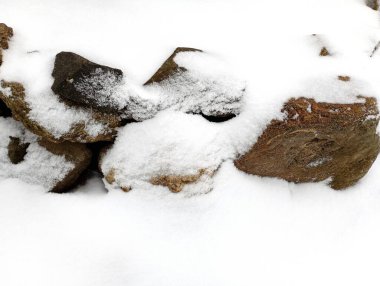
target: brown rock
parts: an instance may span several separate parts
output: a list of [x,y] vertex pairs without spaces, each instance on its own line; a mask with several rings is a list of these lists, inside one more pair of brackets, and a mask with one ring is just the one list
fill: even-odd
[[250,174],[282,178],[288,181],[297,183],[306,182],[316,182],[332,178],[330,186],[335,189],[343,189],[353,185],[366,174],[379,153],[379,137],[376,133],[376,128],[378,124],[378,112],[376,98],[363,98],[365,103],[343,104],[334,104],[319,102],[306,98],[293,98],[284,105],[283,112],[288,116],[284,121],[273,120],[250,150],[244,155],[235,161],[235,166],[239,169]]
[[9,47],[8,43],[10,39],[13,35],[13,29],[9,27],[3,23],[0,23],[0,67],[2,63],[2,50],[4,49],[8,49]]
[[167,187],[174,193],[177,193],[181,191],[186,184],[189,184],[197,182],[200,178],[200,177],[206,173],[206,170],[202,169],[196,174],[194,175],[185,175],[181,176],[175,175],[167,175],[155,177],[151,179],[150,183],[154,185],[159,185]]
[[108,113],[118,113],[122,110],[112,98],[115,86],[119,85],[123,77],[123,71],[94,63],[72,52],[61,52],[56,55],[53,73],[51,74],[55,79],[51,89],[64,101],[68,101],[80,106],[89,107]]
[[20,138],[12,137],[10,137],[10,141],[8,145],[8,156],[10,160],[13,164],[17,164],[23,161],[25,156],[27,152],[27,148],[31,144],[27,142],[26,143],[22,143]]
[[179,47],[175,49],[175,50],[172,54],[162,65],[156,72],[144,85],[148,85],[154,83],[158,83],[168,78],[177,72],[184,71],[186,71],[186,69],[182,67],[180,67],[175,63],[174,59],[177,54],[183,52],[202,52],[202,50],[191,48],[183,47]]
[[329,56],[330,54],[326,47],[322,47],[322,48],[319,55],[322,56]]
[[75,143],[70,142],[54,143],[44,139],[40,139],[38,142],[39,145],[43,147],[51,153],[61,156],[65,156],[65,159],[73,163],[75,167],[61,180],[52,188],[52,192],[62,193],[70,189],[75,184],[82,173],[86,170],[90,163],[92,155],[91,151],[87,148],[85,144]]
[[[106,125],[107,127],[102,133],[95,135],[89,134],[86,130],[86,124],[83,122],[72,127],[70,131],[59,138],[56,138],[51,132],[29,117],[30,108],[28,104],[25,100],[25,91],[21,83],[9,82],[1,81],[1,88],[10,88],[11,94],[8,96],[1,92],[0,93],[0,100],[3,100],[7,106],[12,112],[13,117],[17,120],[22,122],[27,129],[34,133],[51,141],[56,142],[68,141],[75,142],[86,142],[86,143],[102,141],[111,141],[116,134],[116,128],[123,124],[121,117],[113,114],[107,114],[102,112],[96,111],[91,112],[93,119],[98,122]],[[58,117],[57,120],[61,120]]]
[[379,0],[366,0],[366,5],[374,10],[379,10]]

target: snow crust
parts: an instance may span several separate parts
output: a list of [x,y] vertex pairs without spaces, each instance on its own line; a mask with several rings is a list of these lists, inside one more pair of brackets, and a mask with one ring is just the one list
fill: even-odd
[[[19,123],[9,118],[5,119],[0,117],[0,179],[16,178],[31,184],[41,184],[46,190],[50,190],[74,168],[74,164],[66,160],[63,156],[59,156],[51,153],[37,143],[38,137],[29,132]],[[30,143],[23,161],[17,164],[13,164],[8,157],[8,145],[10,140],[9,136],[20,138],[22,143]]]

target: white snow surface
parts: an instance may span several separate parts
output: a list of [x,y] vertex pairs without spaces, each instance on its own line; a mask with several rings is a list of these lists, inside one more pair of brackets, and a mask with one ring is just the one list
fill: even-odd
[[[63,156],[59,156],[51,153],[39,145],[37,141],[38,137],[26,130],[21,124],[10,118],[5,119],[0,117],[0,167],[0,180],[11,178],[16,178],[31,184],[39,184],[45,187],[46,190],[51,190],[58,182],[64,178],[66,174],[74,168],[74,164],[66,160]],[[13,137],[20,138],[21,142],[29,143],[24,160],[17,164],[13,164],[8,157],[8,145],[10,140],[9,136]]]
[[[289,97],[306,96],[328,102],[355,102],[357,94],[380,98],[380,51],[369,57],[380,38],[379,14],[365,6],[363,0],[257,0],[253,1],[175,0],[109,0],[55,1],[0,0],[0,19],[14,28],[15,35],[4,55],[4,64],[0,69],[0,78],[23,82],[30,96],[30,103],[40,106],[40,115],[66,114],[57,120],[50,120],[51,127],[58,135],[66,130],[66,124],[89,117],[76,110],[62,112],[62,107],[51,94],[51,72],[55,54],[60,51],[73,51],[97,63],[122,69],[139,89],[177,46],[201,49],[228,62],[238,79],[244,81],[247,87],[240,116],[223,123],[211,123],[195,115],[186,115],[179,110],[159,112],[155,118],[123,127],[105,166],[110,166],[112,158],[132,173],[120,179],[129,182],[135,177],[159,173],[158,166],[164,165],[165,171],[193,171],[200,166],[214,167],[221,164],[213,180],[211,193],[194,196],[172,194],[164,187],[152,187],[143,180],[134,182],[138,187],[127,194],[110,187],[107,192],[100,178],[94,177],[76,192],[62,195],[46,193],[46,188],[10,178],[0,180],[0,285],[92,285],[190,285],[379,285],[380,223],[380,160],[376,161],[370,171],[357,185],[342,192],[332,191],[325,183],[295,184],[272,178],[261,178],[244,174],[235,168],[231,159],[251,146],[271,119],[284,116],[278,111]],[[154,112],[158,98],[144,89],[132,95],[138,107],[141,94]],[[318,57],[322,45],[328,48],[333,57]],[[337,75],[348,75],[353,79],[349,82],[337,81]],[[0,128],[1,133],[13,132],[12,123]],[[205,183],[185,191],[189,194],[211,184]],[[116,150],[137,165],[117,158]],[[178,148],[183,144],[187,146],[187,154]],[[181,161],[168,155],[180,156]]]

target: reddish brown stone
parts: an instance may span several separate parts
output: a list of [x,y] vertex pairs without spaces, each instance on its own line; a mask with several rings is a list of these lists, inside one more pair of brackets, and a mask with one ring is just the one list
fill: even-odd
[[330,186],[335,189],[343,189],[353,185],[366,174],[379,153],[379,137],[376,133],[378,122],[378,112],[376,98],[363,98],[364,103],[344,104],[334,104],[317,102],[312,99],[304,98],[293,98],[286,103],[282,111],[288,116],[285,120],[273,120],[250,150],[244,155],[235,161],[235,166],[239,169],[250,174],[282,178],[288,181],[297,183],[321,181],[331,178]]
[[174,74],[179,71],[185,71],[186,69],[182,67],[180,67],[175,63],[174,59],[177,54],[183,52],[202,52],[201,50],[192,48],[183,47],[179,47],[175,49],[175,50],[172,54],[162,65],[156,72],[144,85],[148,85],[154,83],[158,83],[168,78]]

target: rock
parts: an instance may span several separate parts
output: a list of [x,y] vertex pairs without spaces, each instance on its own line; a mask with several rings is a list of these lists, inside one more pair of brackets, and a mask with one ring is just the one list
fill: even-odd
[[11,111],[1,99],[0,101],[0,117],[10,117],[11,115]]
[[283,111],[288,117],[284,120],[273,120],[250,150],[244,155],[235,161],[235,167],[247,173],[262,176],[278,177],[291,182],[315,182],[325,180],[331,177],[330,186],[335,189],[343,189],[353,185],[366,174],[379,153],[379,137],[376,133],[378,122],[378,112],[376,98],[362,98],[365,103],[339,104],[317,102],[312,99],[304,98],[293,98],[284,105]]
[[121,108],[116,100],[113,99],[113,95],[116,91],[116,87],[121,83],[123,76],[123,71],[94,63],[72,52],[61,52],[56,55],[53,73],[54,81],[52,89],[56,94],[60,96],[62,100],[71,102],[77,105],[88,107],[108,113],[119,113]]
[[[66,105],[66,109],[73,108],[73,112],[85,111],[89,113],[89,117],[87,121],[81,121],[72,126],[68,132],[57,136],[53,131],[34,119],[30,117],[31,108],[25,98],[25,90],[21,83],[2,81],[0,85],[0,100],[3,100],[7,106],[12,112],[13,117],[17,120],[22,122],[27,129],[34,133],[51,141],[56,142],[68,141],[85,143],[103,141],[112,141],[116,133],[116,128],[123,124],[123,120],[120,116],[83,108]],[[87,127],[89,124],[98,125],[100,126],[100,130],[96,133],[89,131]],[[55,118],[53,119],[59,121],[61,118]],[[53,112],[51,116],[56,116]]]
[[66,142],[60,143],[54,143],[39,137],[29,132],[18,122],[10,118],[0,118],[0,158],[0,178],[16,178],[31,184],[37,184],[43,186],[49,191],[58,192],[68,191],[76,182],[79,177],[87,168],[91,160],[91,151],[87,148],[85,144]]
[[3,61],[2,58],[2,50],[4,49],[8,49],[9,47],[8,43],[10,39],[13,35],[13,29],[9,27],[3,23],[0,23],[0,67]]
[[379,10],[379,0],[366,0],[366,5],[374,10]]
[[10,160],[13,164],[17,164],[23,161],[25,156],[27,152],[27,148],[29,147],[30,143],[22,143],[20,138],[9,136],[10,140],[8,146],[8,156]]
[[149,89],[153,89],[154,93],[159,94],[161,100],[159,110],[168,109],[183,111],[187,113],[200,114],[209,121],[220,122],[228,120],[234,117],[240,113],[241,105],[241,101],[245,93],[246,83],[233,77],[227,67],[223,66],[221,61],[215,57],[198,49],[181,47],[176,49],[173,53],[162,65],[157,71],[144,85]]
[[322,48],[319,54],[321,56],[329,56],[330,54],[326,47],[322,47]]
[[169,78],[178,72],[182,72],[186,71],[186,68],[178,66],[178,65],[174,60],[175,56],[179,53],[184,52],[204,52],[201,50],[192,48],[182,47],[177,47],[170,57],[166,60],[156,72],[144,85],[148,85],[154,83],[158,83],[164,80]]
[[64,192],[74,185],[80,176],[87,168],[91,162],[92,155],[91,151],[87,148],[85,144],[75,143],[70,142],[54,143],[44,139],[39,139],[38,144],[54,155],[63,156],[67,161],[71,162],[75,166],[50,190],[53,192],[57,192],[59,193]]
[[348,76],[344,76],[340,75],[338,76],[338,80],[346,82],[350,81],[352,79]]
[[168,187],[171,192],[176,193],[181,192],[184,187],[184,186],[188,184],[195,183],[206,173],[206,169],[202,169],[198,171],[198,174],[192,175],[179,176],[171,175],[167,175],[155,177],[150,180],[150,183],[154,185],[159,185],[163,186]]

